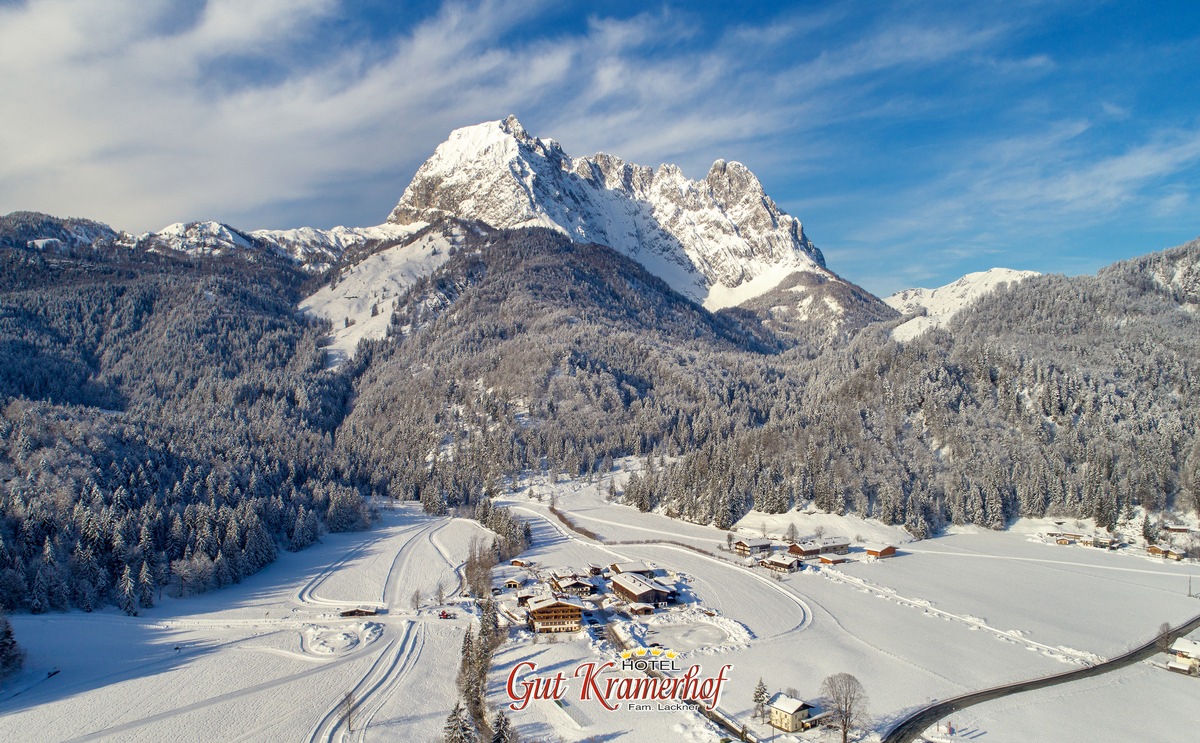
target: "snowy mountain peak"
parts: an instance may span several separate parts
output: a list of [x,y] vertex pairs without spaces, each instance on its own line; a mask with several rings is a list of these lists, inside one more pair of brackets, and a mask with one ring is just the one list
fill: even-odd
[[690,181],[676,165],[664,164],[655,170],[605,153],[573,159],[553,140],[532,136],[513,115],[503,119],[455,130],[421,167],[388,219],[392,224],[431,223],[446,218],[477,220],[495,228],[542,226],[562,232],[575,241],[601,243],[629,255],[678,290],[711,309],[730,306],[768,291],[793,271],[810,272],[837,279],[825,269],[824,258],[804,234],[801,223],[777,207],[752,172],[740,163],[717,160],[703,181]]
[[886,298],[884,302],[902,314],[925,313],[894,328],[891,335],[898,341],[910,340],[935,327],[943,327],[960,311],[994,290],[1001,284],[1020,282],[1027,278],[1039,275],[1037,272],[999,268],[993,268],[986,271],[970,273],[951,283],[935,289],[918,288],[901,291]]

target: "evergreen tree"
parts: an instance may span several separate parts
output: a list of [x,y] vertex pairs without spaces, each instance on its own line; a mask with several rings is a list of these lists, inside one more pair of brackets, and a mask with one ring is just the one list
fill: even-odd
[[444,734],[443,739],[444,743],[477,743],[477,735],[469,717],[463,708],[461,702],[456,702],[455,706],[446,719],[443,730]]
[[16,641],[10,622],[4,614],[0,613],[0,678],[5,677],[20,668],[23,663],[24,655]]
[[753,690],[752,699],[755,710],[755,715],[762,718],[765,712],[765,707],[769,699],[769,695],[767,687],[761,677]]

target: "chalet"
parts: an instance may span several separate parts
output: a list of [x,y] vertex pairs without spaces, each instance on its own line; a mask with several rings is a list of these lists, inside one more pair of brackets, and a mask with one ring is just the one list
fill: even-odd
[[1093,539],[1093,545],[1095,548],[1106,549],[1115,549],[1118,543],[1116,539],[1108,536],[1095,536]]
[[539,633],[562,632],[576,632],[581,629],[583,605],[577,598],[562,598],[550,596],[544,596],[529,600],[527,614],[529,626],[533,631]]
[[770,552],[772,548],[772,544],[771,540],[764,538],[749,538],[735,541],[732,546],[735,552],[740,555],[745,557]]
[[648,578],[654,575],[655,569],[639,562],[625,562],[623,563],[614,563],[609,566],[610,572],[614,574],[629,574],[640,575]]
[[805,723],[813,707],[808,703],[777,691],[767,702],[767,709],[769,713],[769,722],[773,727],[786,732],[793,732],[807,729]]
[[769,557],[759,561],[759,565],[779,573],[790,573],[799,570],[801,566],[801,562],[800,558],[793,555],[787,555],[781,554]]
[[562,578],[556,579],[551,583],[558,591],[577,596],[586,596],[594,594],[596,590],[595,584],[589,580],[576,577]]
[[630,616],[651,615],[654,613],[654,607],[649,604],[637,602],[628,604],[626,610]]
[[1169,550],[1169,549],[1161,547],[1152,544],[1147,547],[1147,554],[1152,556],[1165,557]]
[[894,557],[897,553],[895,545],[873,544],[866,544],[865,550],[868,557],[879,559],[890,557]]
[[823,554],[820,558],[821,564],[830,565],[835,565],[850,562],[849,558],[843,556],[838,554]]
[[511,560],[510,564],[515,567],[532,567],[533,563],[532,561],[521,558],[515,558]]
[[1181,550],[1173,548],[1165,549],[1163,556],[1168,559],[1176,561],[1182,561],[1187,555]]
[[1185,525],[1165,525],[1165,530],[1170,533],[1174,533],[1187,534],[1191,532],[1191,528]]
[[821,545],[818,541],[812,540],[808,540],[798,543],[793,543],[788,548],[788,553],[799,557],[802,559],[818,559],[821,552]]
[[1171,670],[1191,674],[1200,673],[1200,642],[1195,641],[1188,638],[1178,638],[1171,646],[1169,652],[1173,657],[1167,666]]
[[1080,538],[1079,543],[1081,546],[1090,547],[1094,547],[1095,543],[1095,538],[1092,536],[1084,536]]
[[843,537],[827,537],[820,540],[821,549],[819,553],[823,555],[830,554],[848,554],[850,546],[850,540]]
[[1055,538],[1056,544],[1061,545],[1070,545],[1074,543],[1073,539],[1065,535],[1060,535]]
[[360,607],[362,606],[340,611],[340,617],[359,617],[374,616],[378,614],[378,609],[371,607]]
[[674,589],[666,586],[657,581],[647,580],[635,574],[624,573],[616,575],[612,578],[612,588],[617,595],[632,603],[646,603],[655,604],[674,601],[676,596]]

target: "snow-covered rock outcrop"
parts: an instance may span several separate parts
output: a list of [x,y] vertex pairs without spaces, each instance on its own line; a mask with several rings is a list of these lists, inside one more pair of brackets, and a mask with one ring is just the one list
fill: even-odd
[[893,328],[892,335],[896,341],[908,341],[935,327],[944,327],[957,313],[993,291],[1001,284],[1016,283],[1032,276],[1038,276],[1038,272],[1014,270],[1005,268],[993,268],[986,271],[970,273],[951,283],[935,289],[915,288],[902,291],[888,297],[883,301],[903,315],[925,312]]
[[432,222],[448,217],[480,221],[496,228],[543,226],[563,232],[576,242],[602,243],[635,259],[676,289],[712,310],[735,305],[769,291],[794,272],[814,273],[837,280],[825,267],[823,255],[805,235],[800,222],[780,209],[766,194],[756,176],[741,163],[716,161],[703,181],[689,181],[675,165],[661,165],[657,170],[605,154],[579,158],[570,158],[554,140],[532,137],[513,116],[456,130],[423,164],[388,219],[390,223]]

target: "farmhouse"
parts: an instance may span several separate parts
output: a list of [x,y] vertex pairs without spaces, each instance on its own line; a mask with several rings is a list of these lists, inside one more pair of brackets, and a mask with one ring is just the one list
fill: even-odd
[[819,554],[848,554],[850,546],[850,540],[843,537],[826,537],[820,541],[821,548]]
[[781,554],[760,560],[759,565],[780,573],[789,573],[794,572],[800,569],[801,559],[793,555],[783,555]]
[[535,632],[541,633],[554,632],[578,632],[581,628],[583,605],[577,598],[562,598],[547,596],[531,599],[528,603],[527,617],[530,628]]
[[1117,540],[1114,538],[1106,536],[1095,536],[1093,539],[1093,546],[1102,549],[1115,549],[1117,545]]
[[1165,557],[1169,550],[1169,549],[1161,547],[1152,544],[1147,547],[1147,554],[1154,556]]
[[768,701],[767,705],[770,715],[769,722],[773,727],[786,732],[793,732],[806,729],[805,722],[814,707],[805,702],[777,691]]
[[1172,645],[1169,652],[1174,656],[1168,664],[1170,670],[1191,674],[1200,673],[1200,642],[1185,638],[1179,638]]
[[764,553],[769,553],[772,548],[772,543],[769,539],[763,538],[749,538],[735,541],[732,546],[737,554],[744,556],[749,556]]
[[674,601],[676,596],[675,590],[656,581],[649,581],[637,575],[625,573],[616,575],[612,579],[612,588],[615,593],[631,603],[644,603],[655,604]]
[[817,559],[821,552],[821,544],[813,540],[808,540],[798,543],[794,543],[789,546],[788,553],[804,559]]

